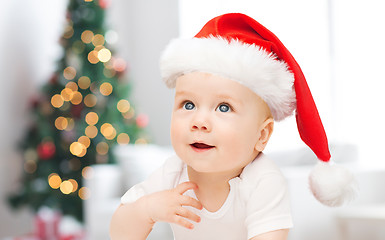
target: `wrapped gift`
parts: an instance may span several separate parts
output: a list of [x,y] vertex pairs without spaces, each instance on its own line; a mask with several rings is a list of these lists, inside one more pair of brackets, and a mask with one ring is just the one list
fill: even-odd
[[35,218],[35,233],[36,237],[40,240],[59,240],[59,225],[61,217],[61,215],[59,212],[54,210],[47,207],[42,207],[37,213],[36,217]]
[[74,218],[70,216],[63,216],[61,219],[59,226],[59,233],[60,237],[59,240],[83,240],[85,239],[85,235],[83,227],[83,225],[78,221]]
[[37,213],[35,217],[35,229],[33,233],[26,235],[15,237],[11,237],[2,240],[86,240],[86,235],[82,224],[72,216],[62,216],[59,211],[46,207],[42,207]]
[[40,240],[39,238],[34,235],[29,235],[25,236],[21,236],[12,238],[7,238],[4,240]]
[[84,234],[82,233],[79,233],[75,234],[64,234],[60,236],[60,240],[84,240],[85,238]]

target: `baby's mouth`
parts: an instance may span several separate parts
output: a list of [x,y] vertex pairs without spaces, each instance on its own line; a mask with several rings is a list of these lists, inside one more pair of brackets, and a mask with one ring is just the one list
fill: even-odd
[[208,150],[213,148],[216,146],[212,146],[204,143],[196,143],[198,142],[189,145],[195,150],[203,151],[204,150]]

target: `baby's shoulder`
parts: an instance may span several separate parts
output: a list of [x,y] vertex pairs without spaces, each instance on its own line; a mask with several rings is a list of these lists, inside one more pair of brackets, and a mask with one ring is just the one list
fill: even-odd
[[153,176],[154,181],[159,181],[163,183],[162,185],[166,187],[167,188],[172,188],[176,186],[182,173],[184,167],[184,163],[183,162],[180,158],[175,155],[171,156],[167,159],[166,160],[163,165],[158,171],[154,172],[155,173],[153,174],[158,176]]
[[161,167],[156,170],[145,180],[142,183],[138,184],[144,188],[150,188],[151,192],[165,190],[169,189],[174,188],[179,180],[184,166],[182,161],[176,156],[171,156],[165,160]]
[[163,165],[163,169],[169,173],[171,173],[171,174],[176,172],[180,172],[182,169],[184,165],[183,161],[176,155],[171,155],[173,156],[168,157],[165,161]]
[[243,190],[250,191],[257,188],[260,185],[267,179],[270,181],[284,182],[286,181],[281,171],[274,161],[269,158],[264,154],[260,153],[256,159],[254,160],[244,168],[240,176],[240,184]]
[[155,171],[145,180],[133,186],[122,196],[121,201],[123,203],[127,203],[135,201],[139,198],[145,195],[156,192],[160,191],[174,188],[178,184],[183,168],[183,163],[177,156],[172,156],[165,160],[162,166]]

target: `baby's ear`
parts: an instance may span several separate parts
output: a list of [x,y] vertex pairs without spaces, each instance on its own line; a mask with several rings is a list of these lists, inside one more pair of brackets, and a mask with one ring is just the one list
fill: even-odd
[[267,118],[261,125],[261,126],[259,134],[259,138],[255,146],[255,150],[262,152],[265,148],[272,133],[274,128],[274,122],[273,118]]

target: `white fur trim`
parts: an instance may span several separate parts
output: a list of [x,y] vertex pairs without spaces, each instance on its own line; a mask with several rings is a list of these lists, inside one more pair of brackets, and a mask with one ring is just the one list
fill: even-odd
[[354,199],[358,190],[358,186],[351,172],[341,166],[332,163],[320,161],[315,167],[312,171],[309,177],[309,182],[310,188],[314,196],[322,203],[328,206],[334,207],[335,206],[339,206],[345,203]]
[[162,55],[160,65],[162,78],[169,88],[174,88],[176,79],[180,76],[186,73],[197,71],[205,72],[218,75],[238,82],[251,89],[267,103],[275,120],[279,121],[292,114],[296,106],[295,93],[293,86],[294,80],[294,76],[285,62],[277,60],[276,56],[266,51],[259,46],[246,44],[237,40],[233,40],[229,41],[221,38],[212,37],[210,38],[175,39],[166,48]]

